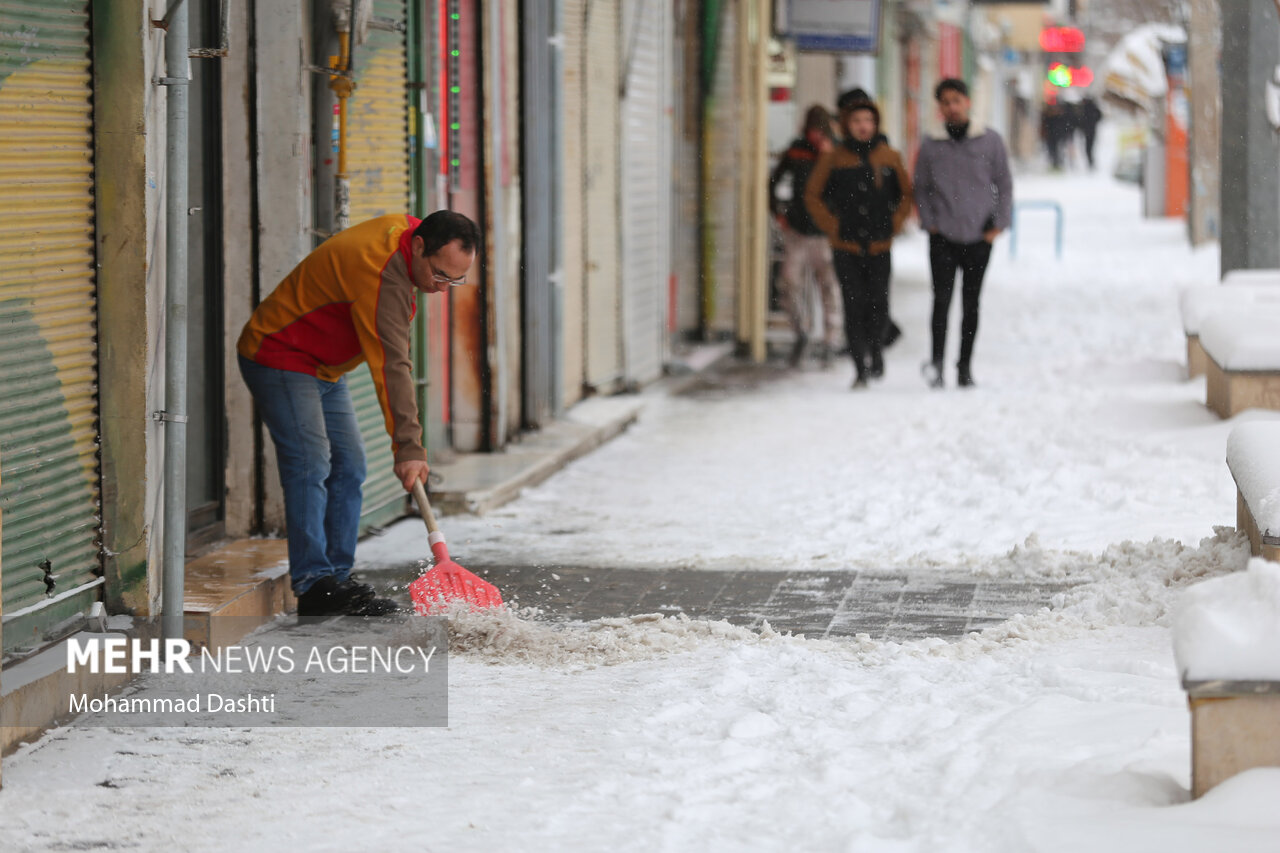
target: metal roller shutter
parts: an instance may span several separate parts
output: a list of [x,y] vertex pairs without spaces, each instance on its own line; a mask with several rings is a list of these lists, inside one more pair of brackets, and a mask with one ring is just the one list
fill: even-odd
[[[351,222],[356,223],[387,213],[406,213],[409,209],[410,183],[407,66],[405,34],[370,29],[366,42],[356,47],[357,88],[348,106],[348,167],[351,183]],[[361,532],[399,517],[405,510],[405,491],[393,473],[394,461],[383,415],[368,369],[358,368],[347,377],[366,451],[368,472],[363,491]],[[405,0],[375,0],[373,15],[402,22],[406,17]]]
[[0,217],[0,505],[3,509],[3,600],[5,649],[39,644],[51,628],[84,610],[97,596],[100,583],[96,312],[94,236],[93,131],[89,12],[86,0],[0,0],[0,110],[6,129],[0,136],[0,177],[7,189]]
[[622,253],[625,380],[630,384],[642,384],[660,377],[665,356],[666,292],[670,271],[670,226],[672,207],[672,164],[668,108],[669,69],[669,5],[661,0],[626,0],[623,6],[624,96],[621,107],[623,213]]

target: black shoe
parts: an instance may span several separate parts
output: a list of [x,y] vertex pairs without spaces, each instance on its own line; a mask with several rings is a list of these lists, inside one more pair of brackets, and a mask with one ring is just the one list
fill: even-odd
[[866,389],[868,386],[868,382],[865,375],[859,375],[855,377],[851,386],[851,390],[857,391]]
[[345,615],[364,617],[378,617],[392,615],[408,611],[393,599],[375,597],[361,602],[355,602],[345,611]]
[[945,386],[942,364],[937,362],[927,362],[922,365],[921,370],[926,382],[931,389],[943,389]]
[[377,598],[370,586],[350,580],[339,583],[333,576],[326,576],[317,581],[303,593],[298,596],[298,624],[311,623],[342,615],[369,616],[388,615],[401,609],[393,600]]
[[790,366],[794,368],[799,366],[804,356],[807,343],[807,336],[802,333],[797,335],[789,359]]
[[902,335],[902,329],[890,318],[887,323],[882,343],[885,348],[892,346]]
[[976,385],[969,367],[966,365],[958,365],[958,374],[957,378],[958,386],[964,388],[971,388],[976,386]]
[[377,594],[371,585],[359,582],[350,577],[346,580],[338,583],[338,588],[353,601],[365,601],[374,599]]

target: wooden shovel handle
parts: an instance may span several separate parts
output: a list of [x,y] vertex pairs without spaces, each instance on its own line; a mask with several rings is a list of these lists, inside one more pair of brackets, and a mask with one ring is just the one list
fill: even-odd
[[429,532],[435,534],[441,533],[428,500],[425,490],[420,480],[414,483],[413,490],[413,494],[416,504]]

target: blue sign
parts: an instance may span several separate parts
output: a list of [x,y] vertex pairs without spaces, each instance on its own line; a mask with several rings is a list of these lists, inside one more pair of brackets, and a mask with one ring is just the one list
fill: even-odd
[[878,38],[874,36],[859,36],[823,35],[814,34],[810,35],[796,35],[794,39],[797,49],[807,51],[842,53],[876,53],[878,49]]
[[879,44],[881,0],[781,0],[778,9],[778,32],[792,37],[799,50],[845,53],[877,53]]

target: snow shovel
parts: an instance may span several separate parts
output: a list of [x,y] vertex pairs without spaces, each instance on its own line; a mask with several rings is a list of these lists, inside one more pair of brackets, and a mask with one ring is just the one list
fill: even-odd
[[501,606],[503,602],[500,591],[494,586],[450,559],[444,536],[440,530],[421,481],[414,483],[413,495],[429,533],[429,542],[434,558],[434,566],[408,586],[416,613],[426,615],[433,610],[443,609],[451,602],[457,600],[467,601],[474,609]]

